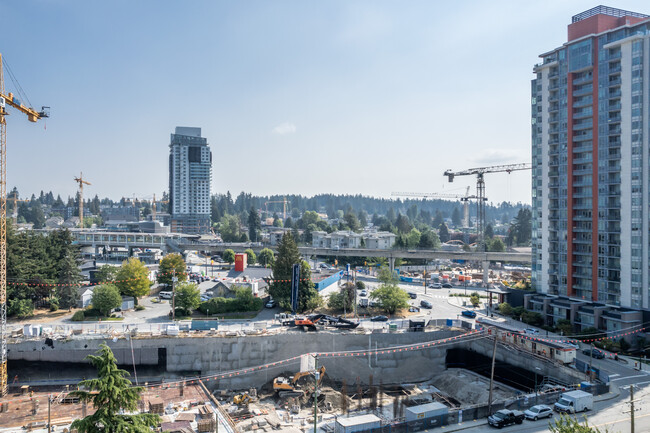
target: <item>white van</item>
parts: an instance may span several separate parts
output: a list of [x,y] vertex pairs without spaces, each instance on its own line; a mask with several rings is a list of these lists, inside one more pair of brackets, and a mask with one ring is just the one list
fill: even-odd
[[160,292],[159,293],[159,298],[162,299],[172,299],[173,293],[169,291],[162,291]]

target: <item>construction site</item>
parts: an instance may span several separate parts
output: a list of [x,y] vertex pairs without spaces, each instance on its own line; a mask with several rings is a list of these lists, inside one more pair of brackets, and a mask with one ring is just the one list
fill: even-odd
[[[188,366],[196,366],[195,360],[202,360],[205,372],[190,378],[179,373],[162,383],[139,383],[145,390],[138,405],[141,412],[160,414],[162,431],[189,433],[213,431],[216,426],[227,431],[313,431],[315,419],[319,429],[326,432],[362,431],[385,426],[407,425],[413,429],[448,425],[466,417],[480,418],[491,411],[518,404],[540,381],[532,379],[531,370],[566,384],[579,381],[577,372],[548,360],[523,356],[513,357],[512,349],[498,344],[488,331],[466,329],[461,321],[453,321],[451,327],[431,322],[421,333],[406,330],[373,332],[356,328],[325,315],[309,317],[310,323],[295,322],[290,326],[281,326],[262,335],[214,335],[183,332],[173,336],[126,338],[120,336],[108,341],[120,365],[130,369],[130,362],[147,363],[146,353],[158,354],[164,345],[168,370],[186,361]],[[68,429],[72,421],[94,411],[68,395],[77,384],[54,387],[12,385],[8,396],[0,400],[0,429],[38,431],[49,423],[61,431]],[[11,346],[10,356],[42,362],[64,356],[70,360],[80,359],[96,350],[102,339],[76,341],[73,335],[67,340],[55,340],[51,346],[42,346],[42,340],[29,338]],[[304,333],[321,321],[341,325],[340,329]],[[488,373],[491,362],[496,364],[492,374]],[[221,361],[213,365],[207,362],[208,358]],[[557,398],[551,394],[534,398]]]

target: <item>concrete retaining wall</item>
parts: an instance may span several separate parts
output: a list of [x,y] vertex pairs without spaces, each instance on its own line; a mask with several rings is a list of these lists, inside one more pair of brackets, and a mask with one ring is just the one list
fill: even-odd
[[[292,331],[275,335],[226,337],[209,336],[193,337],[133,338],[133,360],[130,341],[123,339],[114,340],[108,339],[53,341],[51,346],[42,341],[28,340],[9,344],[8,359],[49,362],[85,362],[85,357],[96,352],[104,340],[113,351],[118,362],[123,365],[131,365],[134,359],[136,365],[157,365],[160,359],[166,362],[166,371],[192,375],[212,375],[271,363],[314,352],[332,352],[361,351],[434,341],[460,335],[459,330],[439,330],[430,332],[359,334],[344,332],[311,332]],[[447,349],[453,347],[462,347],[491,357],[493,344],[491,339],[479,339],[471,341],[417,350],[359,357],[320,358],[320,362],[326,366],[328,375],[338,380],[345,380],[349,383],[359,380],[365,384],[372,374],[376,383],[392,384],[425,381],[445,369]],[[580,373],[531,356],[515,353],[500,346],[497,352],[497,360],[532,371],[539,367],[539,374],[552,376],[569,383],[581,381]],[[284,371],[295,372],[299,370],[300,364],[298,359],[291,363],[263,369],[255,373],[249,373],[218,380],[217,387],[237,389],[260,385],[270,381]]]

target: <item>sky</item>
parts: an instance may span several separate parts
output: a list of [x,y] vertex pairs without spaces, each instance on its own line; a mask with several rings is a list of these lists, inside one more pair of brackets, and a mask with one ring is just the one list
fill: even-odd
[[[570,17],[600,4],[581,0],[509,1],[413,1],[351,0],[308,2],[303,0],[193,1],[143,0],[0,0],[2,31],[0,49],[5,65],[5,92],[17,90],[7,71],[7,64],[34,107],[51,106],[51,117],[34,124],[14,109],[7,119],[7,189],[17,187],[22,197],[50,190],[64,199],[75,194],[78,186],[73,178],[81,173],[92,184],[84,188],[85,197],[159,197],[168,186],[168,162],[170,135],[176,126],[200,127],[213,152],[212,193],[295,194],[359,194],[389,198],[392,192],[463,194],[468,185],[475,194],[475,176],[462,176],[449,183],[443,171],[531,161],[530,84],[539,55],[564,44]],[[531,202],[531,171],[485,175],[488,201]],[[609,1],[608,6],[650,14],[647,1]]]

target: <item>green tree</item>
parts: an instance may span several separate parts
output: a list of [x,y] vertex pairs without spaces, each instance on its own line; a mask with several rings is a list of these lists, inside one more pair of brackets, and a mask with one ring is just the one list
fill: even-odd
[[473,292],[470,297],[470,301],[474,308],[476,308],[480,303],[480,298],[478,293],[477,292]]
[[420,239],[418,246],[425,249],[438,249],[440,246],[440,240],[435,232],[427,229],[421,234]]
[[93,308],[97,309],[105,316],[109,316],[112,310],[121,306],[122,300],[119,289],[113,284],[103,284],[94,288],[92,298],[92,302]]
[[257,259],[256,255],[253,250],[249,248],[250,249],[246,249],[244,252],[247,256],[247,264],[252,265],[256,263]]
[[421,232],[415,228],[413,228],[406,236],[407,246],[410,248],[416,247],[419,245],[421,238]]
[[510,304],[506,302],[504,302],[498,305],[499,312],[503,315],[508,316],[510,316],[512,313],[512,308]]
[[442,213],[438,210],[436,210],[432,225],[434,227],[440,227],[440,225],[444,223],[444,219]]
[[116,276],[117,279],[116,284],[122,295],[127,296],[133,296],[136,306],[138,302],[138,298],[148,294],[151,283],[148,277],[149,273],[145,265],[136,258],[130,258],[123,262]]
[[572,325],[570,320],[566,319],[559,319],[556,323],[556,330],[561,331],[561,335],[571,335],[573,332],[573,325]]
[[397,284],[393,283],[383,283],[370,294],[370,298],[377,300],[381,303],[383,310],[390,314],[394,314],[397,310],[408,307],[409,294],[403,290],[399,288]]
[[398,284],[399,279],[395,271],[391,272],[388,266],[383,266],[379,269],[378,276],[379,281],[385,284]]
[[518,245],[527,245],[530,241],[532,234],[532,211],[528,208],[521,208],[512,223],[511,226],[512,231]]
[[117,368],[117,362],[111,350],[106,344],[102,343],[96,355],[89,355],[87,358],[97,370],[98,378],[81,381],[78,385],[79,390],[70,393],[82,401],[91,403],[96,410],[93,414],[77,420],[72,423],[71,429],[75,429],[80,433],[150,433],[158,424],[160,420],[157,414],[127,414],[138,411],[137,404],[143,391],[143,387],[134,387],[126,377],[130,373]]
[[22,319],[33,316],[34,307],[32,301],[28,299],[9,299],[7,309],[9,315],[17,318]]
[[485,228],[485,238],[488,239],[492,239],[494,236],[494,231],[492,226],[493,225],[488,223]]
[[399,234],[405,234],[411,231],[412,227],[411,223],[406,215],[402,215],[401,212],[397,217],[395,224]]
[[231,264],[235,262],[235,252],[231,249],[227,249],[223,252],[222,256],[223,260],[227,263]]
[[311,270],[309,264],[301,259],[299,253],[297,246],[291,233],[286,233],[278,246],[278,253],[273,268],[273,280],[269,288],[269,294],[276,300],[282,308],[291,309],[291,282],[294,264],[300,264],[300,277],[298,295],[298,310],[301,312],[315,308],[314,305],[319,305],[322,301],[311,280]]
[[357,217],[352,211],[348,211],[344,216],[344,219],[346,224],[349,228],[349,229],[353,231],[357,231],[360,229],[360,225],[359,221]]
[[95,278],[98,282],[102,283],[111,282],[115,281],[119,268],[111,265],[106,265],[100,266],[95,274]]
[[160,263],[157,275],[157,280],[159,284],[171,285],[173,276],[175,275],[179,282],[187,281],[186,264],[181,255],[177,253],[172,253],[164,256]]
[[450,239],[450,234],[447,226],[443,221],[443,223],[439,225],[439,230],[438,234],[439,238],[442,243],[448,242]]
[[[597,427],[590,427],[586,417],[584,417],[584,423],[580,425],[580,421],[575,417],[563,414],[559,417],[555,417],[553,423],[549,422],[549,430],[553,433],[602,433]],[[607,432],[608,428],[604,431]]]
[[273,266],[275,260],[275,256],[274,252],[270,249],[269,248],[265,248],[260,251],[260,253],[258,257],[258,262],[266,267],[269,266]]
[[505,245],[501,239],[502,238],[496,237],[491,239],[486,239],[487,247],[488,247],[488,251],[493,252],[504,252],[505,250]]
[[68,251],[61,261],[59,263],[59,285],[57,288],[57,294],[61,307],[69,309],[76,306],[79,296],[77,289],[82,277],[79,270],[80,260],[78,260],[74,252]]
[[252,242],[258,242],[258,237],[261,230],[261,222],[260,217],[257,211],[254,207],[251,207],[248,217],[248,227],[249,237]]
[[241,238],[242,233],[241,232],[239,216],[235,215],[224,215],[221,219],[219,223],[219,232],[223,241],[226,242],[239,242]]
[[328,303],[329,307],[336,310],[344,310],[351,311],[354,306],[356,288],[353,283],[345,283],[340,289],[338,293],[334,293],[330,295]]
[[462,223],[461,214],[461,213],[458,207],[454,207],[453,211],[452,212],[452,223],[456,228],[460,227]]
[[200,290],[196,284],[187,282],[183,282],[175,286],[175,297],[174,304],[175,308],[180,309],[187,315],[191,314],[191,311],[198,308],[201,302],[200,299]]

